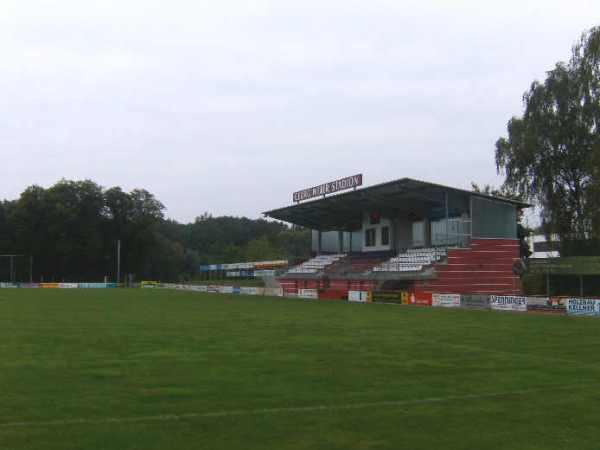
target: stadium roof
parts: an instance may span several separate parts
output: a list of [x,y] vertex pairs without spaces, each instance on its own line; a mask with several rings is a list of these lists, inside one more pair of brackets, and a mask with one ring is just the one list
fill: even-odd
[[425,217],[427,212],[445,205],[445,194],[459,196],[466,199],[475,196],[503,202],[513,204],[520,208],[532,206],[526,203],[509,199],[407,178],[400,179],[342,193],[265,212],[263,214],[269,217],[313,229],[328,230],[355,230],[360,228],[362,223],[362,212],[375,209],[382,214],[394,217],[403,216],[418,218]]

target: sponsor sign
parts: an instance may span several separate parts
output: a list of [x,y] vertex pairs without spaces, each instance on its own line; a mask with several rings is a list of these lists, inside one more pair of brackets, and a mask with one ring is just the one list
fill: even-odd
[[600,316],[600,299],[593,299],[571,298],[567,298],[566,303],[567,312],[569,315],[582,316]]
[[263,295],[265,292],[265,288],[257,287],[241,287],[240,289],[240,293],[244,295]]
[[528,302],[526,297],[510,296],[503,296],[492,295],[490,298],[490,306],[492,310],[515,311],[527,311],[527,306]]
[[297,297],[301,298],[310,299],[317,299],[319,298],[318,291],[317,289],[299,289]]
[[322,184],[321,185],[305,189],[293,193],[293,201],[298,202],[316,197],[334,193],[343,190],[355,188],[362,185],[363,182],[361,174],[354,175],[334,181]]
[[59,283],[59,285],[58,287],[62,289],[74,289],[78,288],[78,284],[76,283]]
[[370,301],[370,292],[368,291],[348,291],[348,301],[353,302],[365,302],[365,303]]
[[468,308],[476,308],[487,309],[490,303],[490,299],[488,295],[476,294],[463,294],[462,299],[463,305]]
[[399,291],[373,291],[372,295],[372,299],[374,302],[397,303],[402,303],[402,293]]
[[550,298],[546,297],[527,297],[528,305],[528,307],[546,307],[551,306]]
[[218,291],[219,293],[228,294],[232,294],[233,292],[233,286],[219,286]]
[[416,292],[410,295],[410,304],[422,306],[432,306],[432,294],[430,293],[420,292]]
[[1,284],[0,282],[0,288],[18,288],[19,286],[17,284],[13,283],[2,282]]
[[40,283],[39,286],[41,288],[58,288],[59,286],[59,284],[57,283]]
[[456,308],[461,306],[461,298],[460,294],[432,294],[432,307],[439,307]]

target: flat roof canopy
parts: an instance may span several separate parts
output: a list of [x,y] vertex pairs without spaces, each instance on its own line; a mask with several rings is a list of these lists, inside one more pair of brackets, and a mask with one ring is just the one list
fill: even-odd
[[529,204],[504,198],[407,178],[397,180],[297,204],[262,213],[269,217],[305,227],[325,231],[329,230],[352,231],[362,228],[362,215],[364,211],[376,211],[387,217],[407,217],[419,220],[427,215],[432,209],[445,207],[445,196],[461,197],[467,202],[471,196],[481,197],[512,204],[520,208],[530,207]]

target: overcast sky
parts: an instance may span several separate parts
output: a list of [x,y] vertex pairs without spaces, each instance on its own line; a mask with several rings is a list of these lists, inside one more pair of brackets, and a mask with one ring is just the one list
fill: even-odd
[[364,173],[365,186],[405,176],[466,188],[471,182],[500,184],[494,165],[494,144],[511,116],[522,112],[521,96],[534,79],[541,79],[556,61],[568,59],[570,48],[582,31],[600,23],[599,0],[481,1],[326,0],[270,1],[70,1],[0,0],[0,198],[15,199],[28,184],[50,185],[61,178],[93,180],[105,187],[118,185],[128,190],[138,187],[148,189],[167,206],[168,217],[187,222],[203,212],[258,217],[262,211],[289,204],[295,190],[356,173]]

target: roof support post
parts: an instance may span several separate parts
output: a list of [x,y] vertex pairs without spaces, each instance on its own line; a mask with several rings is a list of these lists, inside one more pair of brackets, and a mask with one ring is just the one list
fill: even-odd
[[320,255],[322,252],[322,234],[321,230],[318,230],[318,234],[317,251],[317,255]]
[[344,253],[343,245],[344,241],[343,236],[343,231],[338,231],[338,237],[339,249],[339,253]]
[[448,192],[447,189],[444,193],[445,212],[446,220],[445,229],[446,227],[446,237],[445,242],[446,246],[449,246],[449,213],[448,196]]

